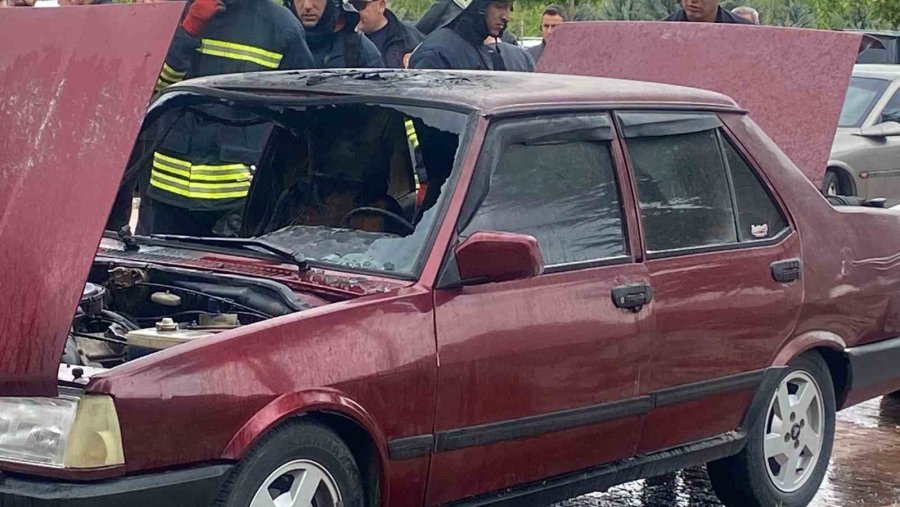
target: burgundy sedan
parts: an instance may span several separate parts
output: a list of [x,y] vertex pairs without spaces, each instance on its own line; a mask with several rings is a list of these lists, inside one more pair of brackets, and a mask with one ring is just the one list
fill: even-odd
[[[98,165],[72,175],[65,164],[0,182],[2,252],[1,279],[8,296],[0,317],[0,505],[324,507],[542,504],[706,462],[718,496],[728,505],[807,505],[827,470],[837,411],[900,386],[900,213],[862,206],[834,208],[739,106],[726,96],[698,89],[586,77],[448,72],[332,71],[251,74],[192,80],[165,90],[152,105],[125,171],[146,175],[161,138],[185,110],[234,132],[266,126],[259,151],[254,153],[252,186],[226,238],[101,232],[121,175]],[[15,223],[29,196],[54,195],[80,228],[48,227],[23,239]],[[77,177],[89,177],[96,191],[89,204],[73,206],[64,196]]]

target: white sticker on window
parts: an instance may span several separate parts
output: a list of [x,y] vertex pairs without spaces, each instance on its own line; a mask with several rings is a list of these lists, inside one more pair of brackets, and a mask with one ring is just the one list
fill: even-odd
[[751,225],[751,235],[755,238],[766,238],[768,235],[768,224],[763,224],[761,225]]

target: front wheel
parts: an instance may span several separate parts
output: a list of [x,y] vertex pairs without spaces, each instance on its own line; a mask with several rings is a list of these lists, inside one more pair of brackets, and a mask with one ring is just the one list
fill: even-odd
[[840,176],[835,170],[827,170],[823,182],[823,192],[825,196],[849,195],[848,189],[843,188]]
[[350,451],[342,440],[328,428],[314,423],[294,421],[275,429],[253,448],[243,460],[236,466],[215,503],[215,507],[363,507],[363,492],[359,469]]
[[825,362],[818,354],[810,353],[796,359],[784,373],[777,389],[772,395],[765,416],[759,418],[754,428],[745,428],[748,433],[745,447],[739,454],[708,464],[710,480],[717,495],[726,506],[771,506],[800,507],[808,505],[815,495],[826,473],[833,445],[836,406],[834,390],[830,373]]

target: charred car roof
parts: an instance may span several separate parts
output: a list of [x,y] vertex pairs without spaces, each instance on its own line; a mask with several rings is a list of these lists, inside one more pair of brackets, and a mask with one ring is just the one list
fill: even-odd
[[645,105],[650,104],[738,110],[736,103],[725,95],[700,89],[644,82],[553,74],[538,74],[459,71],[375,70],[301,71],[265,72],[194,79],[168,89],[167,94],[186,90],[233,92],[298,96],[346,96],[394,101],[421,101],[490,114],[513,110],[565,105]]

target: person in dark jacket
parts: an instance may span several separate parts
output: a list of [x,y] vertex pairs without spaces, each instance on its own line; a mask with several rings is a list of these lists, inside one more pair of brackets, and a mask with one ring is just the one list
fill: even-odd
[[492,70],[503,70],[529,72],[533,70],[533,62],[524,50],[510,44],[485,44],[487,38],[499,38],[505,30],[512,7],[511,0],[474,0],[464,11],[446,26],[430,34],[413,54],[410,60],[410,67],[417,69]]
[[752,24],[747,21],[735,15],[719,6],[719,0],[682,0],[682,6],[674,13],[662,21],[691,22],[725,23],[732,24]]
[[553,31],[560,25],[566,21],[564,9],[557,5],[549,5],[543,11],[541,20],[542,40],[540,44],[532,47],[527,50],[533,59],[536,66],[544,52],[548,40]]
[[351,7],[344,5],[342,0],[285,0],[286,4],[297,16],[306,30],[306,40],[318,68],[372,68],[383,67],[383,60],[376,46],[362,34],[355,30],[359,21],[359,14]]
[[[423,42],[424,36],[415,28],[400,21],[393,12],[387,9],[386,0],[351,0],[351,5],[359,12],[360,20],[358,27],[378,48],[384,58],[386,67],[399,69],[408,67],[409,57],[419,44]],[[427,175],[421,155],[418,138],[412,120],[407,119],[405,123],[409,148],[414,155],[417,190],[420,196],[424,197],[424,193],[427,188]]]
[[363,33],[373,42],[380,52],[388,68],[404,68],[404,60],[407,55],[411,54],[424,39],[424,35],[413,27],[401,22],[391,10],[387,9],[386,0],[351,0],[351,5],[358,11],[360,18],[358,30]]
[[[144,175],[141,215],[138,231],[142,233],[161,233],[209,236],[218,222],[231,212],[239,213],[250,187],[251,167],[256,164],[266,126],[249,127],[243,130],[223,128],[222,123],[191,111],[186,111],[164,135],[149,160],[149,180]],[[268,0],[195,0],[187,5],[182,21],[177,29],[156,85],[157,91],[188,78],[240,72],[314,68],[313,58],[306,44],[303,27],[288,10]],[[238,115],[224,107],[219,113],[223,117]],[[127,179],[122,192],[129,192]]]
[[305,33],[301,24],[285,9],[268,0],[195,0],[188,4],[182,23],[177,29],[157,84],[157,91],[184,79],[223,74],[271,70],[308,69],[315,67],[312,55],[305,41]]
[[493,70],[504,71],[535,72],[535,63],[528,51],[518,46],[507,43],[500,38],[488,37],[485,43],[492,60],[498,65]]
[[[456,18],[471,2],[471,0],[435,0],[426,12],[415,25],[416,29],[426,36],[438,29],[448,24]],[[516,37],[512,34],[508,32],[504,32],[501,36],[501,40],[510,44],[517,45],[518,43]]]

